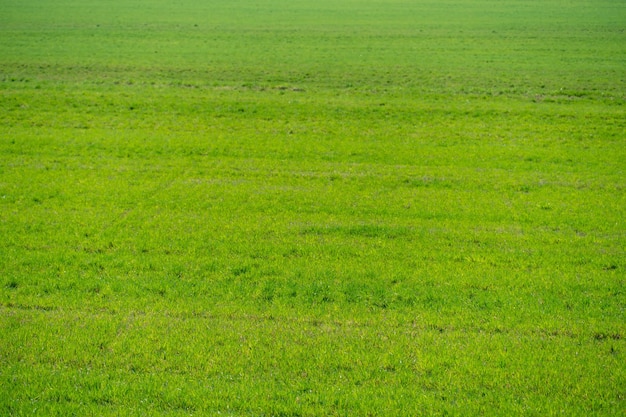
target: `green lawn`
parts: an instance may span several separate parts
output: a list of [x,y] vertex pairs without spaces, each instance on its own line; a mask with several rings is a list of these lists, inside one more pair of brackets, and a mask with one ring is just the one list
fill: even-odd
[[624,415],[626,398],[626,5],[617,0],[442,0],[268,0],[0,1],[0,415],[228,415],[233,416]]

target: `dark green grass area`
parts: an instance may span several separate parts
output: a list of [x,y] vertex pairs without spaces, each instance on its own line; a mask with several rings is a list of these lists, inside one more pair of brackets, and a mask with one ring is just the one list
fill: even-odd
[[0,0],[0,381],[0,415],[204,415],[281,416],[356,415],[621,415],[625,407],[626,267],[626,7],[615,1],[363,1],[261,1],[15,2]]

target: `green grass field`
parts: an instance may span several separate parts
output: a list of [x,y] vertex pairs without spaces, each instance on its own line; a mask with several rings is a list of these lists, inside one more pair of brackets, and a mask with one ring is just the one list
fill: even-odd
[[228,416],[625,415],[626,403],[626,4],[618,0],[290,0],[136,0],[0,0],[0,416],[67,416],[224,415]]

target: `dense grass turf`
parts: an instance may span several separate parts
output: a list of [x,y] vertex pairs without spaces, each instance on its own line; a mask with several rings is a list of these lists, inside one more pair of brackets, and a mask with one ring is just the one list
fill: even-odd
[[615,0],[475,1],[278,0],[20,1],[0,1],[0,415],[232,415],[257,416],[370,415],[620,415],[626,407],[626,273],[626,5]]

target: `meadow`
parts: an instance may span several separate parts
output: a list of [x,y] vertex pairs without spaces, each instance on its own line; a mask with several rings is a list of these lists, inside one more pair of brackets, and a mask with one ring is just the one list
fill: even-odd
[[616,0],[314,0],[126,0],[0,0],[0,416],[67,415],[386,416],[443,415],[625,415],[626,403],[626,4]]

